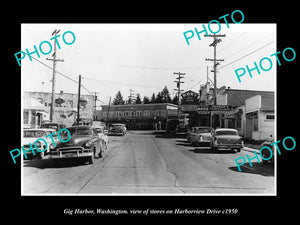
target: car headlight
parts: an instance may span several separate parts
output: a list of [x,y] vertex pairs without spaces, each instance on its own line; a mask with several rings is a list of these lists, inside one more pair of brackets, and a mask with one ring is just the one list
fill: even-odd
[[49,146],[50,151],[51,150],[54,150],[55,148],[52,142]]
[[42,146],[40,142],[39,141],[35,143],[36,147],[39,148]]
[[84,145],[89,148],[92,144],[92,141],[89,141],[84,144]]

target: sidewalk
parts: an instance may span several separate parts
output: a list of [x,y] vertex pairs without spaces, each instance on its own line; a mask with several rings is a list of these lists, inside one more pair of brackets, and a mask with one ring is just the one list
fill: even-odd
[[252,148],[244,146],[246,147],[242,148],[242,150],[252,152],[254,153],[256,151],[257,154],[259,154],[259,150],[257,149]]

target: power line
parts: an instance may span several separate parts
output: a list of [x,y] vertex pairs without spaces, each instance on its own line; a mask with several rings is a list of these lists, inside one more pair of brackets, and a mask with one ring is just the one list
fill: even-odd
[[[79,82],[62,73],[56,70],[55,71],[55,72],[72,81],[76,83],[77,85],[78,83]],[[49,66],[48,65],[44,63],[32,56],[30,57],[32,58],[43,65],[52,70],[53,70],[53,67]],[[27,54],[26,52],[25,54]]]
[[107,81],[93,78],[89,78],[85,77],[85,79],[95,81],[110,83],[115,84],[122,85],[135,86],[140,87],[147,88],[162,89],[158,87],[156,87],[147,86],[143,85],[130,83],[119,82],[111,81]]
[[218,53],[222,52],[223,50],[227,48],[234,43],[237,43],[235,42],[245,34],[247,33],[245,32],[244,32],[235,39],[224,47],[219,50]]
[[262,49],[263,48],[264,48],[273,43],[275,41],[272,41],[263,46],[245,55],[229,63],[225,65],[220,67],[219,69],[218,67],[219,70],[224,68],[225,67],[234,63],[252,54]]

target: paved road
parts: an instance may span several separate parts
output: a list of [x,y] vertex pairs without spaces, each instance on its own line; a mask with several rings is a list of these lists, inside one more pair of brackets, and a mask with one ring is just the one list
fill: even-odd
[[169,137],[159,134],[154,135],[152,131],[131,131],[122,137],[111,137],[108,149],[105,153],[104,159],[96,159],[94,164],[90,165],[84,162],[78,162],[73,160],[55,161],[51,159],[24,161],[23,174],[23,194],[129,194],[227,194],[274,194],[274,171],[271,165],[259,164],[253,161],[253,167],[249,167],[249,162],[242,167],[242,172],[239,172],[233,159],[247,154],[253,158],[254,154],[248,151],[242,151],[238,153],[229,152],[211,153],[208,149],[191,147],[183,138]]

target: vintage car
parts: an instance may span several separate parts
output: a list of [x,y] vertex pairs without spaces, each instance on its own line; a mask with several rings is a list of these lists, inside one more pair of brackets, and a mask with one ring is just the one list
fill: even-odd
[[192,128],[189,133],[187,138],[189,142],[190,142],[192,146],[205,146],[209,147],[210,145],[213,128],[209,127],[192,127]]
[[112,124],[109,129],[108,134],[109,135],[114,135],[121,136],[125,135],[127,130],[126,131],[126,126],[124,124],[120,124],[116,123],[114,124]]
[[268,138],[261,144],[260,149],[265,146],[270,147],[268,148],[272,149],[272,155],[271,157],[271,152],[265,148],[264,147],[261,151],[261,154],[264,159],[269,159],[267,160],[262,160],[263,163],[266,164],[270,162],[270,163],[274,163],[274,153],[275,145],[270,146],[272,145],[270,144],[274,142],[274,137],[273,139],[272,135]]
[[[24,154],[24,159],[28,159],[36,157],[43,159],[45,155],[50,153],[51,147],[53,146],[52,141],[50,137],[46,138],[44,137],[56,131],[55,129],[39,128],[35,128],[37,129],[24,129],[23,132],[23,145],[22,145],[25,151],[26,150],[30,148],[29,142],[34,150],[35,156],[32,151],[26,151],[26,158]],[[46,140],[47,144],[47,149],[44,151],[40,152],[35,149],[34,145],[35,141],[40,138],[42,138]],[[38,141],[36,145],[38,149],[45,149],[45,142],[41,141]],[[59,141],[57,137],[57,134],[53,135],[52,136],[55,143]]]
[[224,128],[217,128],[213,133],[210,145],[210,147],[212,151],[223,150],[236,150],[239,152],[242,150],[240,149],[244,147],[244,146],[242,138],[238,135],[238,131],[236,129]]
[[98,134],[99,138],[103,140],[104,142],[104,147],[106,151],[108,143],[109,142],[108,140],[108,136],[106,134],[105,127],[101,125],[93,125],[93,128],[95,128]]
[[[97,155],[99,158],[103,158],[104,144],[103,139],[100,139],[96,129],[90,126],[73,126],[67,128],[71,135],[70,141],[65,142],[61,142],[51,149],[50,156],[52,158],[86,158],[91,165],[94,161],[94,159]],[[67,131],[63,131],[59,134],[63,140],[69,138]]]

